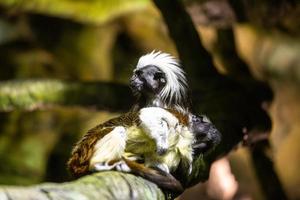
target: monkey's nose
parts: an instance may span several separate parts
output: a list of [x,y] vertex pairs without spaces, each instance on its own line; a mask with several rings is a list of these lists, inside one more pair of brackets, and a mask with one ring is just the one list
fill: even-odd
[[138,81],[135,79],[131,79],[130,82],[129,87],[130,85],[130,88],[134,91],[141,91],[142,87],[142,83]]

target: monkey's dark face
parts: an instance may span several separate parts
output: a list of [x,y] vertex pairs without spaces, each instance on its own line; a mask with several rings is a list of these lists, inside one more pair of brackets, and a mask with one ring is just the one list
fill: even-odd
[[191,121],[191,127],[190,127],[192,131],[195,136],[195,142],[193,145],[194,153],[197,155],[201,153],[204,153],[213,148],[218,144],[220,143],[221,139],[221,134],[206,116],[199,116],[193,115]]
[[166,84],[166,80],[165,73],[163,72],[157,67],[153,65],[148,65],[140,69],[135,70],[133,75],[130,80],[130,86],[134,94],[142,94],[148,96],[153,96],[157,94],[159,94],[162,89]]

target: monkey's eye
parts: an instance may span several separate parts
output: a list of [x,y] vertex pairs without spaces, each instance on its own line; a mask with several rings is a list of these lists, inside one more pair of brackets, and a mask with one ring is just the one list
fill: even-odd
[[202,122],[202,119],[199,117],[195,115],[193,115],[192,118],[192,122],[197,123]]
[[140,70],[136,70],[135,73],[137,76],[141,76],[143,72]]
[[165,76],[164,73],[161,72],[157,72],[155,73],[153,78],[155,79],[153,80],[157,80],[161,79],[165,80]]
[[202,121],[206,123],[211,123],[210,119],[208,117],[204,116],[203,115]]

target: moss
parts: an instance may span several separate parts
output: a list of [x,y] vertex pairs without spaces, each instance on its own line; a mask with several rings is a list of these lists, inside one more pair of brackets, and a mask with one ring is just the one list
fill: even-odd
[[[27,109],[32,109],[39,106],[43,103],[46,103],[54,101],[60,102],[63,98],[62,91],[64,89],[64,85],[58,81],[51,81],[47,80],[42,82],[36,81],[9,81],[0,83],[0,109],[5,110],[10,110],[14,108],[19,109],[17,108],[22,108],[27,107]],[[43,102],[39,101],[43,99]]]
[[68,18],[74,20],[85,23],[89,23],[102,24],[109,20],[126,13],[137,10],[143,9],[149,2],[149,0],[130,0],[132,1],[124,0],[98,0],[88,1],[78,0],[74,1],[66,0],[32,0],[28,1],[18,0],[1,0],[0,5],[7,7],[9,9],[15,9],[23,11],[28,11],[41,14],[55,16],[64,18]]

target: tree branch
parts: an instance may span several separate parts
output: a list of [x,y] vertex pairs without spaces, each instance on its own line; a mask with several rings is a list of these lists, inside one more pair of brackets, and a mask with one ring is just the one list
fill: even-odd
[[266,199],[280,199],[284,200],[288,199],[283,189],[282,185],[276,172],[274,169],[273,163],[272,159],[270,159],[266,152],[270,150],[270,144],[267,138],[266,140],[260,141],[254,144],[254,146],[250,149],[252,161],[254,165],[254,169],[256,174],[259,181],[260,186],[262,189],[263,195],[264,195]]
[[[217,29],[218,37],[218,41],[216,45],[218,54],[221,61],[224,67],[226,68],[228,75],[234,78],[240,82],[248,91],[252,96],[256,97],[257,102],[271,101],[273,96],[272,91],[266,83],[255,80],[251,74],[247,65],[243,60],[239,58],[235,47],[234,34],[232,29]],[[287,199],[286,195],[280,182],[279,178],[274,169],[272,160],[266,156],[266,150],[271,148],[270,147],[268,139],[269,133],[258,131],[260,132],[249,132],[247,136],[253,140],[254,146],[251,152],[252,159],[254,168],[256,172],[258,180],[260,184],[266,199],[272,199],[276,198],[283,199]],[[254,141],[260,138],[265,138],[259,141]]]
[[[204,113],[208,115],[216,125],[223,135],[221,143],[216,149],[204,157],[202,163],[196,158],[193,164],[195,169],[208,170],[212,162],[219,157],[226,154],[234,148],[238,143],[242,141],[243,135],[242,130],[261,130],[266,131],[270,130],[271,125],[271,121],[267,113],[262,108],[262,101],[266,99],[258,98],[253,93],[253,91],[248,89],[248,85],[236,79],[236,73],[243,73],[248,81],[249,73],[246,65],[240,60],[226,60],[226,64],[235,64],[234,68],[230,69],[233,76],[225,76],[218,74],[213,64],[211,55],[204,49],[197,32],[189,16],[186,12],[184,7],[179,0],[153,0],[160,10],[169,29],[170,36],[173,39],[179,53],[180,59],[184,65],[188,73],[192,78],[193,96],[194,108],[197,113]],[[200,181],[205,180],[205,173],[199,174],[193,173],[186,185],[192,185]],[[232,43],[227,44],[223,44],[221,51],[226,50],[235,51]],[[198,166],[205,163],[205,169]],[[224,36],[229,37],[230,33]],[[255,89],[260,88],[258,85]]]
[[119,84],[95,82],[71,82],[55,80],[15,80],[13,81],[5,81],[0,83],[0,111],[10,111],[14,109],[18,109],[29,110],[57,105],[79,106],[92,106],[101,109],[107,109],[113,111],[125,111],[129,109],[133,101],[133,97],[128,86]]
[[196,30],[190,17],[184,8],[182,3],[178,0],[154,0],[154,2],[161,12],[168,28],[170,36],[176,44],[176,47],[184,67],[189,77],[192,87],[197,87],[199,79],[203,79],[208,80],[215,77],[218,77],[218,74],[213,64],[211,55],[209,54],[203,46],[200,40],[197,30]]
[[236,48],[234,32],[233,32],[232,28],[220,28],[222,29],[217,29],[217,41],[215,47],[216,52],[222,62],[223,66],[225,67],[228,74],[236,79],[247,79],[252,78],[248,67],[246,63],[238,56]]
[[141,199],[150,200],[155,199],[162,200],[166,198],[163,193],[155,184],[144,179],[130,174],[110,171],[111,172],[106,172],[96,173],[82,178],[75,181],[58,184],[51,183],[41,184],[29,187],[9,186],[4,186],[0,187],[0,199],[5,200],[30,200],[34,199],[45,200],[83,200],[81,199],[89,200],[102,199],[100,200],[117,199]]

